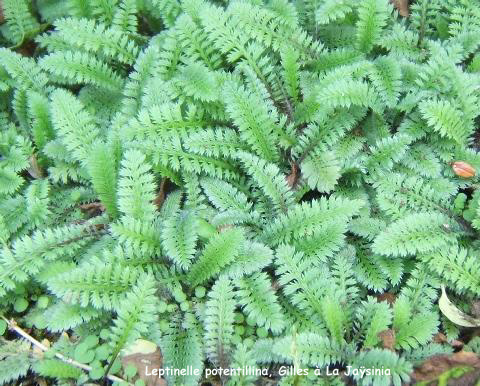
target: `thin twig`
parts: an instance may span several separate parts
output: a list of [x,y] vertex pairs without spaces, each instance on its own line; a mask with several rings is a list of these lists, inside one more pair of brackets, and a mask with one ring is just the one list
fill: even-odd
[[[10,330],[14,331],[21,336],[40,349],[45,352],[49,350],[49,348],[34,338],[18,326],[14,320],[9,320],[2,315],[1,318],[7,323]],[[59,353],[55,353],[55,357],[69,364],[82,369],[86,371],[91,371],[93,367],[78,362]],[[112,381],[123,382],[129,385],[133,385],[123,379],[113,375],[108,375],[107,378]]]

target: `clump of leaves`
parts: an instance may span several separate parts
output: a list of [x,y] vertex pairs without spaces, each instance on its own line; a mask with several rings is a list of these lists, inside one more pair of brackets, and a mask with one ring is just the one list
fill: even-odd
[[[198,372],[168,374],[168,384],[197,385],[205,368],[287,365],[308,370],[359,367],[389,369],[389,373],[350,378],[361,385],[408,383],[415,368],[431,358],[452,353],[449,343],[433,341],[439,331],[450,341],[469,335],[439,312],[438,302],[443,284],[458,315],[472,315],[472,305],[480,293],[478,232],[480,228],[478,130],[480,20],[477,0],[417,0],[405,8],[406,2],[383,0],[321,0],[317,2],[274,0],[268,2],[187,0],[182,2],[150,0],[1,1],[4,22],[0,30],[0,312],[41,339],[58,340],[67,331],[72,343],[57,345],[58,353],[91,367],[89,372],[63,364],[56,356],[42,362],[9,333],[0,345],[1,382],[11,382],[30,373],[52,380],[85,382],[101,378],[106,371],[132,382],[143,377],[122,361],[131,346],[142,339],[159,346],[164,367],[185,369],[190,366]],[[232,385],[262,382],[256,374],[223,375],[221,381]],[[310,378],[284,376],[282,384],[310,383]]]

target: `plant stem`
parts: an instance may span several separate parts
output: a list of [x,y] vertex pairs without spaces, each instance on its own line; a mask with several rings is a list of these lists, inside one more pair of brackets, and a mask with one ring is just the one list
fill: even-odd
[[[8,324],[9,329],[15,332],[43,351],[48,351],[49,348],[34,338],[18,326],[14,320],[7,320],[2,314],[1,318]],[[91,371],[93,367],[78,362],[59,353],[55,353],[55,357],[56,357],[64,362],[87,371]],[[113,375],[108,375],[107,378],[112,381],[121,382],[131,385],[132,384],[121,378],[117,377]]]

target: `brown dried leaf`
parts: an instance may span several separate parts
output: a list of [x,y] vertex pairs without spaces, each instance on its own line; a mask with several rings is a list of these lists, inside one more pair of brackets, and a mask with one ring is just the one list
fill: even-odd
[[385,329],[387,330],[380,331],[377,335],[377,336],[382,342],[383,348],[393,351],[394,351],[395,341],[395,331],[392,329]]
[[154,204],[156,205],[158,210],[160,210],[162,206],[166,196],[165,191],[167,180],[167,178],[163,178],[160,184],[160,188],[154,200]]
[[454,385],[452,382],[453,380],[448,382],[448,386],[468,386],[477,385],[480,378],[480,369],[476,369],[478,370],[470,371],[459,377],[454,379]]
[[28,168],[28,172],[32,177],[36,179],[40,179],[44,177],[44,175],[43,171],[38,163],[38,161],[35,155],[33,154],[29,159],[30,163],[30,167]]
[[[140,339],[139,338],[132,346],[128,348],[122,359],[122,363],[124,367],[130,364],[134,366],[137,370],[137,375],[135,376],[144,381],[146,386],[166,386],[167,384],[165,380],[155,375],[151,374],[153,369],[160,369],[163,365],[163,357],[159,348],[154,343]],[[146,369],[147,365],[149,370],[150,375],[146,376]]]
[[292,163],[291,170],[291,172],[286,178],[287,183],[290,188],[294,187],[296,184],[298,180],[299,176],[299,168],[297,164],[296,163]]
[[399,12],[400,15],[404,17],[409,17],[409,0],[391,0],[391,1],[395,7]]
[[105,206],[100,202],[91,202],[93,203],[88,203],[80,205],[79,208],[84,212],[85,212],[91,216],[97,216],[104,212],[105,212]]
[[453,340],[450,342],[449,343],[447,336],[442,333],[438,332],[440,333],[435,334],[433,338],[433,340],[435,343],[444,344],[448,344],[452,346],[454,348],[462,348],[464,344],[464,343],[458,340]]
[[378,301],[380,302],[382,301],[386,301],[389,305],[393,305],[395,303],[396,297],[394,294],[390,293],[387,292],[376,296]]
[[471,310],[474,317],[480,317],[480,300],[479,300],[472,302]]
[[472,367],[476,369],[480,369],[480,359],[478,355],[472,352],[461,351],[456,353],[448,355],[439,355],[431,357],[414,370],[412,377],[416,382],[426,381],[428,382],[438,378],[438,376],[451,369],[457,367],[465,366]]
[[0,0],[0,24],[3,24],[5,20],[4,18],[3,11],[3,7],[2,0]]

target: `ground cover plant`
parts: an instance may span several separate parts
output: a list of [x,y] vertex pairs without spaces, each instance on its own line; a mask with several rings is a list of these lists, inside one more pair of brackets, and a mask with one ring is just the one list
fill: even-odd
[[[144,367],[125,362],[125,357],[146,345],[159,353],[151,368],[199,370],[165,375],[169,385],[225,384],[338,385],[400,385],[424,378],[415,375],[430,359],[442,358],[477,367],[480,342],[477,333],[480,287],[480,208],[478,136],[480,81],[480,2],[476,0],[419,0],[414,2],[379,0],[217,1],[191,0],[1,0],[0,5],[0,237],[0,383],[78,384],[107,382],[148,384]],[[250,367],[268,370],[268,374],[217,374],[206,379],[205,370]]]

